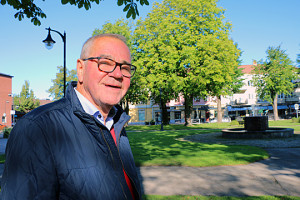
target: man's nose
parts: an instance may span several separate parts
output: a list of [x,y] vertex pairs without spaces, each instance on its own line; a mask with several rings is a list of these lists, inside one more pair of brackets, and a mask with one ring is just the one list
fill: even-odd
[[117,65],[114,71],[110,73],[109,74],[109,75],[114,77],[115,78],[123,78],[123,76],[121,70],[121,65]]

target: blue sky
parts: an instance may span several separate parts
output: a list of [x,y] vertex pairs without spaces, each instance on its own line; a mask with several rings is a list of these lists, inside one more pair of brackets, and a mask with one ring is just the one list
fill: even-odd
[[[43,11],[47,14],[47,18],[41,20],[42,26],[34,26],[27,18],[20,22],[12,16],[17,12],[9,6],[0,6],[0,25],[1,29],[0,34],[0,73],[8,74],[13,76],[13,94],[19,94],[22,86],[27,79],[30,83],[30,87],[34,92],[35,96],[40,99],[49,98],[49,94],[46,91],[52,84],[51,80],[55,78],[57,71],[57,66],[63,65],[63,44],[61,38],[58,34],[51,32],[52,37],[56,42],[55,46],[51,50],[47,50],[42,42],[46,38],[47,34],[45,28],[50,27],[62,33],[65,31],[67,35],[67,69],[75,69],[76,65],[76,60],[79,56],[82,45],[87,38],[90,37],[95,28],[101,28],[104,23],[108,21],[113,22],[121,17],[125,18],[125,13],[122,12],[122,7],[118,7],[115,0],[111,0],[101,1],[99,5],[94,4],[91,10],[79,9],[70,5],[61,5],[59,0],[55,1],[45,0],[47,1],[36,1]],[[253,59],[258,60],[266,58],[266,51],[269,46],[276,46],[281,45],[281,48],[285,50],[291,60],[295,62],[298,53],[300,55],[300,19],[299,14],[300,0],[220,0],[218,5],[226,9],[225,14],[226,20],[232,22],[232,28],[231,37],[237,43],[239,48],[243,51],[242,58],[242,64],[252,64]],[[139,7],[140,16],[144,18],[147,14],[151,10],[152,6]],[[149,0],[151,4],[155,1]]]

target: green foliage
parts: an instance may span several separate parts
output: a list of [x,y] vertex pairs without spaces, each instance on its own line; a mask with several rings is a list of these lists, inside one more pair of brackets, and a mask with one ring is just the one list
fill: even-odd
[[151,97],[157,105],[160,101],[160,87],[162,91],[162,95],[161,99],[164,104],[170,100],[176,98],[180,95],[184,95],[186,105],[185,110],[186,117],[190,122],[191,105],[193,101],[193,97],[204,97],[208,95],[223,95],[228,94],[230,89],[234,82],[234,77],[239,62],[237,62],[240,52],[230,39],[228,34],[230,27],[230,23],[224,23],[223,9],[217,7],[216,0],[195,1],[189,0],[165,0],[160,4],[156,3],[146,19],[137,23],[137,27],[134,36],[135,50],[137,57],[137,61],[142,68],[142,72],[151,93]]
[[300,118],[293,117],[292,120],[293,123],[299,123],[300,122]]
[[239,122],[236,120],[232,120],[230,123],[231,126],[234,126],[239,125]]
[[39,106],[40,104],[39,100],[35,98],[34,93],[29,87],[29,82],[27,81],[25,81],[25,83],[22,87],[21,93],[18,95],[14,96],[14,102],[15,110],[18,111],[27,113],[28,112]]
[[13,128],[5,128],[3,131],[3,138],[8,138],[10,133],[12,129]]
[[284,50],[282,50],[280,46],[276,47],[269,47],[266,52],[267,54],[267,58],[264,62],[262,59],[254,69],[254,74],[253,82],[257,89],[257,93],[260,98],[268,101],[273,105],[274,109],[274,115],[276,121],[278,116],[277,107],[277,95],[284,94],[288,95],[292,92],[294,88],[294,83],[291,81],[298,79],[299,77],[295,67],[292,64],[292,62]]
[[1,154],[0,157],[0,164],[3,164],[5,161],[5,154]]
[[[58,73],[56,73],[56,78],[52,80],[53,85],[46,91],[51,94],[49,96],[55,97],[53,98],[56,99],[56,100],[61,98],[65,95],[63,94],[64,86],[64,70],[63,66],[58,66],[57,69],[58,69]],[[77,75],[76,70],[70,70],[66,69],[66,83],[73,81],[77,81]]]
[[[40,18],[46,18],[46,14],[34,3],[34,0],[1,0],[0,2],[2,6],[3,5],[7,4],[11,6],[16,10],[18,10],[18,12],[13,16],[16,18],[20,21],[25,17],[29,18],[34,25],[36,25],[40,26],[41,24]],[[123,12],[127,12],[126,17],[135,19],[139,14],[138,10],[138,6],[136,2],[139,2],[141,6],[145,5],[149,5],[149,1],[147,0],[118,0],[117,3],[118,6],[124,6]],[[84,8],[88,11],[91,7],[91,4],[94,3],[99,4],[101,0],[61,0],[62,5],[68,4],[73,5],[79,8]]]

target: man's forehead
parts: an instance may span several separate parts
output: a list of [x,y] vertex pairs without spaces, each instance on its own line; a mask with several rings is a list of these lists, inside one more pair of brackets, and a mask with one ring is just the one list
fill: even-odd
[[106,58],[112,59],[116,59],[115,56],[123,55],[121,56],[125,58],[121,58],[127,60],[127,58],[131,60],[131,56],[130,51],[127,45],[121,40],[117,38],[103,37],[104,38],[98,38],[96,42],[95,40],[91,48],[90,54],[89,56],[105,57]]

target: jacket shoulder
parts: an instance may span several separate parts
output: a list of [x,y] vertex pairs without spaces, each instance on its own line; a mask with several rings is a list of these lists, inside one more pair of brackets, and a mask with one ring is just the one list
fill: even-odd
[[41,117],[48,114],[50,112],[54,112],[60,110],[70,109],[70,105],[71,106],[68,100],[64,98],[61,99],[53,102],[39,107],[33,110],[28,113],[23,117],[24,119],[33,120],[39,119]]

